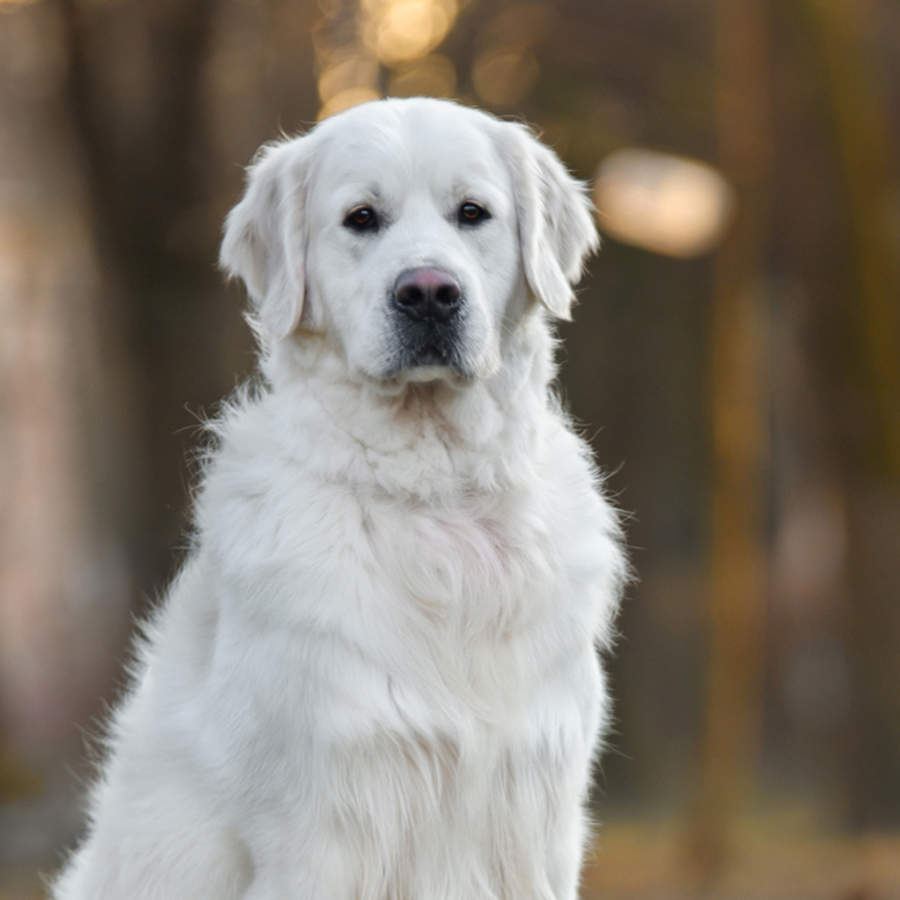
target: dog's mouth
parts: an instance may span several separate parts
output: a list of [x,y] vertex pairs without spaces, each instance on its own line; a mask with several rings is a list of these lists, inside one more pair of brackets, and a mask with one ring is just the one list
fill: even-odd
[[461,384],[471,380],[469,375],[458,362],[447,360],[443,354],[435,353],[424,353],[418,356],[392,368],[387,374],[386,380],[398,383],[423,383],[441,380],[455,384]]
[[432,343],[424,346],[408,355],[407,367],[411,368],[435,366],[440,366],[454,367],[454,355],[453,350],[445,345]]
[[388,373],[389,378],[405,377],[408,381],[424,381],[449,377],[453,380],[469,377],[464,363],[462,345],[456,324],[428,323],[404,323],[398,330],[398,345]]

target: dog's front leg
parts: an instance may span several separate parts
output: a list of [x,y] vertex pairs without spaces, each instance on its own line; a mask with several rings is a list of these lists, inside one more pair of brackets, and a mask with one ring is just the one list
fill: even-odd
[[555,900],[577,900],[584,847],[589,831],[585,823],[586,815],[580,807],[570,813],[565,821],[560,821],[549,850],[549,856],[547,866],[549,883]]
[[557,699],[553,704],[567,725],[557,733],[562,736],[558,752],[564,763],[556,774],[556,795],[550,807],[554,809],[553,824],[547,848],[547,875],[555,900],[576,900],[579,893],[580,874],[585,853],[591,840],[590,816],[586,808],[591,778],[591,761],[594,755],[600,726],[606,716],[603,686],[604,677],[593,648],[588,646],[581,654],[573,653],[570,666],[561,672],[557,695],[574,699],[574,706],[568,707]]

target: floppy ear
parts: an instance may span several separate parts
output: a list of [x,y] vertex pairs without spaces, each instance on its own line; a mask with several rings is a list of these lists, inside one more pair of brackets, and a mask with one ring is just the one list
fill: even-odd
[[525,126],[512,123],[503,123],[515,188],[520,240],[526,278],[531,291],[556,318],[571,320],[571,307],[574,300],[573,286],[580,279],[584,258],[599,247],[599,238],[591,212],[592,208],[586,185],[570,175],[554,152],[539,142]]
[[246,191],[241,201],[227,216],[219,260],[220,267],[231,277],[238,277],[245,283],[252,305],[251,324],[264,340],[276,341],[289,335],[299,323],[304,297],[304,210],[308,151],[304,152],[305,137],[264,146],[258,153],[248,171]]

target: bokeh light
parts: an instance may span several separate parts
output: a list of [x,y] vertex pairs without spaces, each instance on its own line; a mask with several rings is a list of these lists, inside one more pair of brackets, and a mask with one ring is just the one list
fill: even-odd
[[614,152],[601,163],[596,174],[594,193],[602,230],[620,241],[672,257],[687,258],[705,253],[719,243],[731,219],[735,205],[735,193],[722,175],[709,164],[650,150],[629,148]]
[[451,97],[455,94],[457,82],[456,68],[452,60],[446,56],[438,54],[432,54],[424,58],[401,66],[391,73],[388,83],[388,95],[401,97],[422,95],[440,97]]
[[359,55],[350,55],[336,61],[323,70],[319,76],[317,85],[321,103],[326,106],[341,94],[353,90],[373,90],[378,81],[378,66],[376,60]]
[[362,4],[362,40],[387,66],[419,58],[426,55],[443,41],[454,23],[458,11],[455,0],[365,0]]
[[319,121],[357,105],[380,98],[380,93],[372,87],[358,86],[340,90],[330,98],[321,108],[318,115]]

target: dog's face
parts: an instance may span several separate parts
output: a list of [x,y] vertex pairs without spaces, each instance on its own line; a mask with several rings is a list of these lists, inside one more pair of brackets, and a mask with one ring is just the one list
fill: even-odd
[[554,155],[520,127],[445,101],[419,99],[380,101],[357,107],[322,123],[308,135],[266,149],[252,169],[246,196],[229,216],[221,255],[224,267],[244,279],[256,306],[256,318],[263,343],[289,338],[303,341],[304,331],[324,334],[341,352],[352,375],[384,383],[443,379],[460,382],[487,377],[502,365],[504,340],[536,297],[558,316],[568,317],[572,284],[578,276],[584,255],[596,244],[596,234],[581,186],[568,175]]
[[325,124],[306,211],[310,230],[307,261],[308,300],[312,317],[321,312],[342,342],[351,367],[372,377],[423,380],[448,372],[463,377],[487,376],[500,363],[499,330],[513,296],[524,292],[511,176],[490,135],[467,110],[457,107],[415,108],[369,106]]

